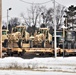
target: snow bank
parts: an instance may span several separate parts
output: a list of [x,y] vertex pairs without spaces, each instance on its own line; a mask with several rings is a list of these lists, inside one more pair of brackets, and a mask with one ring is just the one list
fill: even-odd
[[34,71],[22,70],[0,70],[0,75],[76,75],[76,73],[72,73],[64,72],[59,72],[47,71]]
[[0,68],[5,69],[9,69],[7,68],[12,69],[12,68],[21,69],[28,69],[41,70],[50,70],[61,71],[65,71],[76,72],[76,57],[70,57],[62,58],[64,57],[51,58],[53,57],[45,58],[38,58],[28,59],[24,59],[17,57],[8,57],[0,59]]

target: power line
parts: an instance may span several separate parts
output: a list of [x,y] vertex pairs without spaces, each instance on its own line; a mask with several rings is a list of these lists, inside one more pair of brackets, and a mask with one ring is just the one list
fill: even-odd
[[[51,2],[51,0],[48,1],[40,3],[34,3],[35,4],[41,4],[39,5],[44,4]],[[21,1],[28,4],[33,4],[32,2],[28,2],[23,0],[19,0]]]
[[[55,0],[56,3],[64,7],[69,8],[64,5],[56,1]],[[54,0],[50,0],[52,1]]]
[[56,3],[64,7],[69,8],[67,7],[66,6],[59,3],[60,2],[55,1]]
[[[39,3],[34,3],[35,4],[41,4],[39,5],[44,4],[45,4],[50,2],[54,0],[50,0],[45,2]],[[22,2],[29,4],[34,4],[32,3],[34,2],[23,1],[25,0],[19,0]],[[56,1],[55,0],[56,3],[64,7],[69,8],[67,7],[64,5],[63,5],[60,3]]]
[[29,4],[33,4],[31,2],[27,2],[22,0],[19,1]]

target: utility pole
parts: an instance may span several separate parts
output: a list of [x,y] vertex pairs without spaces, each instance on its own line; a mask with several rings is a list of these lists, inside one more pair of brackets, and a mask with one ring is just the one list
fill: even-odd
[[13,9],[12,8],[8,8],[10,9],[7,9],[7,31],[8,29],[8,16],[9,18],[8,14],[9,10]]
[[0,58],[2,58],[2,0],[0,0]]
[[55,59],[57,56],[57,52],[56,45],[57,47],[56,35],[56,11],[55,4],[55,0],[54,1],[54,45],[55,55]]
[[7,10],[7,31],[8,29],[8,8]]

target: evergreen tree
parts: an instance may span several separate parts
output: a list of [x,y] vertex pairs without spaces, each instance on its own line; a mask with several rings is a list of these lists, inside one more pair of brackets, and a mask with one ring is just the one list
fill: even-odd
[[65,11],[67,19],[67,22],[72,25],[73,28],[73,24],[76,24],[76,6],[72,5],[67,8],[69,9]]

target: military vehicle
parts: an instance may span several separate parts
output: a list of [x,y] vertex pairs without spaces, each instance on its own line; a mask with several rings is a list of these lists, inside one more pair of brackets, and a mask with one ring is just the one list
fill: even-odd
[[2,45],[3,47],[7,47],[8,45],[8,30],[4,29],[2,29]]
[[[11,34],[8,34],[8,43],[9,43],[9,45],[8,46],[10,46],[10,43],[13,48],[14,45],[16,46],[17,44],[19,48],[22,48],[23,45],[23,43],[29,43],[29,33],[26,31],[26,27],[25,26],[17,26],[12,29],[12,33]],[[13,43],[13,44],[12,44]],[[15,45],[16,44],[16,45]]]
[[49,45],[52,41],[52,36],[49,32],[49,29],[47,28],[41,28],[37,31],[36,31],[33,38],[31,38],[31,43],[29,44],[33,45],[30,47],[34,47],[35,45],[35,47],[39,46],[44,48],[44,46],[45,48],[47,44],[45,43],[49,43]]

